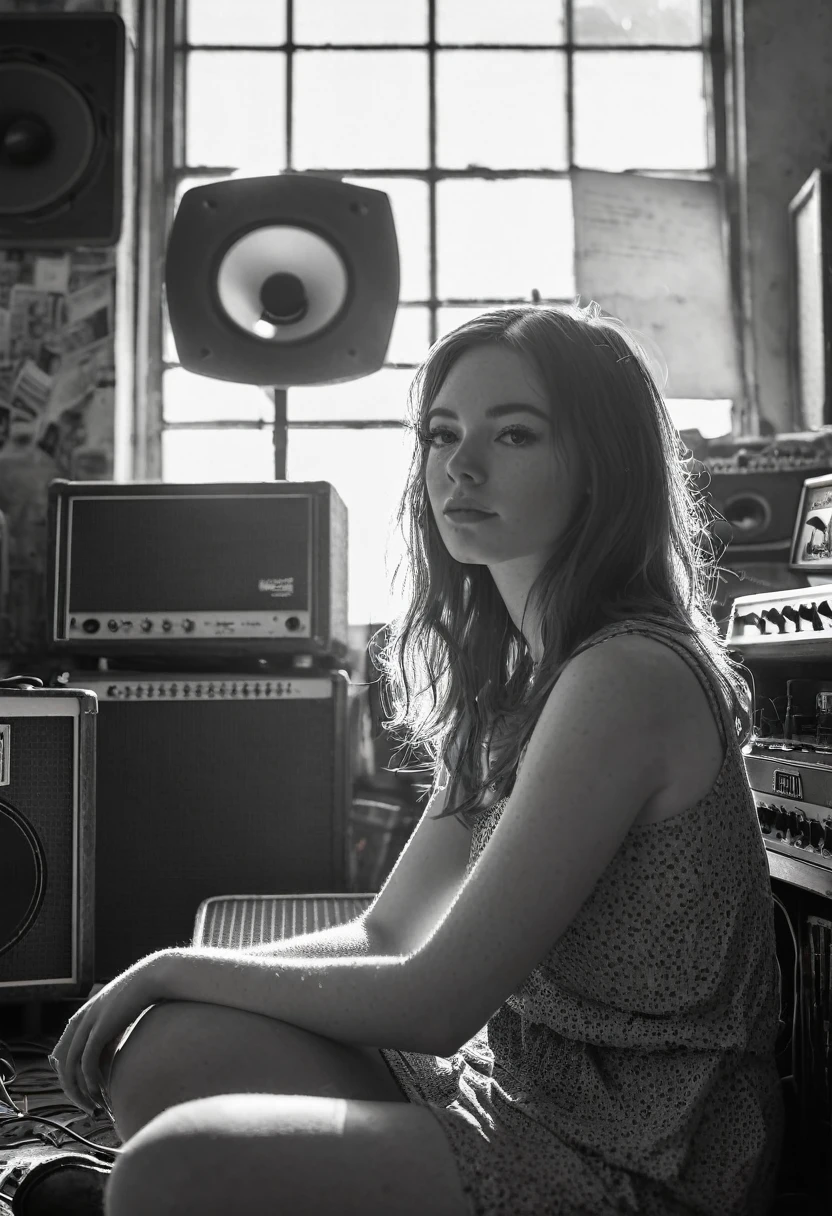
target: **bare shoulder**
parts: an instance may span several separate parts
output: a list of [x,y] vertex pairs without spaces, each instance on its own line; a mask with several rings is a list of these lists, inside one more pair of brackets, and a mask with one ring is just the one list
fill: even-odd
[[632,687],[632,703],[651,707],[651,732],[659,745],[658,758],[663,776],[661,784],[644,805],[636,822],[645,824],[661,822],[676,815],[706,796],[712,789],[725,760],[725,744],[712,707],[699,678],[689,662],[670,646],[655,638],[641,634],[618,634],[578,657],[598,652],[589,667],[600,679],[613,670]]
[[579,662],[586,671],[602,675],[621,676],[628,680],[643,681],[658,693],[678,694],[684,689],[701,688],[701,684],[688,662],[669,645],[651,636],[637,633],[624,633],[608,638],[583,652],[569,665]]
[[685,661],[671,647],[652,637],[643,634],[625,633],[607,638],[591,646],[570,660],[564,670],[564,676],[568,673],[571,679],[586,678],[594,682],[599,679],[622,680],[628,684],[637,682],[655,690],[657,693],[679,688],[679,681],[687,675],[696,682],[696,678]]
[[[617,695],[621,710],[628,705],[642,714],[654,738],[659,740],[669,761],[671,777],[680,771],[679,761],[682,755],[689,756],[691,764],[712,767],[713,753],[723,751],[713,710],[700,679],[689,662],[672,647],[653,637],[644,634],[631,633],[615,635],[585,650],[568,664],[564,673],[575,683],[586,684],[587,690],[600,697],[607,688],[611,697]],[[700,746],[696,755],[690,750],[697,742]]]

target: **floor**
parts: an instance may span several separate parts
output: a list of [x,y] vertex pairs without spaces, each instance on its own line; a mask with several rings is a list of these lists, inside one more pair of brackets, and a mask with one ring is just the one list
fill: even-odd
[[[95,1152],[97,1147],[116,1148],[121,1144],[114,1126],[107,1115],[94,1119],[73,1105],[60,1088],[56,1075],[46,1059],[58,1038],[57,1033],[16,1033],[4,1028],[0,1017],[0,1073],[9,1097],[16,1108],[27,1116],[41,1116],[51,1122],[43,1122],[27,1117],[12,1120],[12,1113],[0,1097],[0,1198],[10,1196],[14,1189],[13,1170],[65,1153],[88,1154],[101,1164],[109,1164],[116,1159],[112,1154]],[[12,1209],[0,1201],[0,1215]],[[3,1116],[8,1116],[9,1122],[2,1122]]]

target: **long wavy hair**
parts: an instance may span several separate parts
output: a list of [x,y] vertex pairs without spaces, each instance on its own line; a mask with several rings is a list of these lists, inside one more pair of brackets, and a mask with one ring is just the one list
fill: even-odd
[[[407,546],[392,578],[403,581],[404,610],[388,624],[386,646],[371,638],[370,653],[380,673],[384,729],[406,747],[419,747],[433,759],[433,796],[445,765],[451,784],[441,818],[455,813],[465,821],[479,808],[488,787],[500,798],[513,790],[518,761],[556,679],[578,645],[608,625],[640,618],[695,637],[706,651],[732,710],[741,747],[752,737],[753,696],[742,666],[733,660],[711,612],[718,568],[709,529],[714,517],[685,464],[687,450],[671,418],[651,368],[651,355],[625,326],[593,302],[581,309],[577,300],[570,305],[510,307],[480,315],[435,342],[416,374],[409,391],[406,426],[414,438],[412,464],[396,517]],[[465,351],[495,344],[519,353],[540,379],[557,420],[565,457],[583,461],[589,494],[579,501],[527,597],[540,619],[543,656],[532,684],[533,663],[522,629],[516,627],[486,565],[458,562],[447,550],[436,525],[424,482],[429,446],[424,420],[449,370]],[[494,767],[483,777],[480,757],[499,735],[500,746]]]

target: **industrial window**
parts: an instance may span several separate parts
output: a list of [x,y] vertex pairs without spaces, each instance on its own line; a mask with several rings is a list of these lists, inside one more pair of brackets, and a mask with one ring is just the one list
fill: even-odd
[[[712,31],[722,12],[712,0],[316,0],[175,0],[164,90],[170,99],[167,225],[185,189],[231,176],[315,169],[388,192],[396,221],[401,263],[400,303],[385,366],[378,373],[352,383],[287,390],[286,478],[331,481],[347,505],[350,521],[349,622],[384,622],[392,611],[390,578],[398,553],[392,528],[413,442],[401,426],[413,373],[435,338],[490,307],[531,301],[564,302],[575,299],[570,168],[667,173],[699,179],[721,179],[725,174],[723,94]],[[179,366],[164,306],[159,321],[157,384],[147,393],[149,464],[166,481],[268,480],[274,477],[274,401],[265,390],[193,376]],[[732,401],[668,400],[676,426],[715,436],[730,431]]]

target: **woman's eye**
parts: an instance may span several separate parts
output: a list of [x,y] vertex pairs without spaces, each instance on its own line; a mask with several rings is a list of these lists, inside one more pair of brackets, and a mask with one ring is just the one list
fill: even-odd
[[[504,429],[497,437],[501,438],[505,435],[511,435],[522,439],[523,443],[512,442],[507,446],[524,446],[535,441],[537,437],[533,432],[522,426],[511,426]],[[454,439],[454,433],[447,428],[438,427],[432,429],[421,435],[422,441],[434,447],[443,447],[447,444],[436,444],[433,440],[442,435],[449,435]]]

